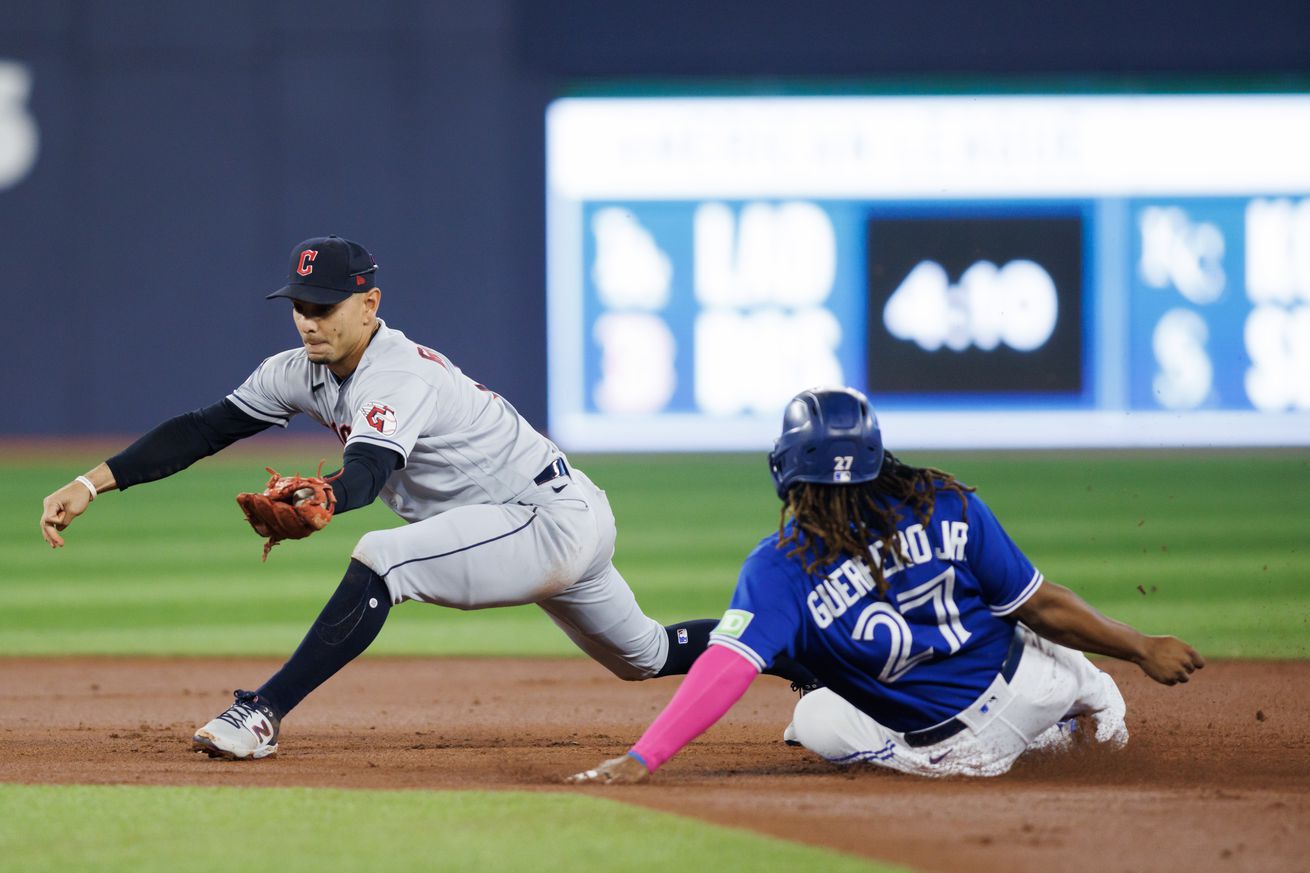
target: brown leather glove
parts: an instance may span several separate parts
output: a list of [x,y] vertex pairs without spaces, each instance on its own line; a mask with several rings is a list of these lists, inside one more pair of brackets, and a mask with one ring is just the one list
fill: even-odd
[[320,461],[316,475],[311,477],[293,476],[282,476],[270,467],[265,468],[271,476],[263,493],[240,493],[235,497],[247,520],[256,533],[268,539],[264,546],[262,560],[266,561],[270,549],[282,540],[303,538],[326,526],[332,517],[335,505],[335,496],[328,479],[322,478],[321,473],[324,461]]

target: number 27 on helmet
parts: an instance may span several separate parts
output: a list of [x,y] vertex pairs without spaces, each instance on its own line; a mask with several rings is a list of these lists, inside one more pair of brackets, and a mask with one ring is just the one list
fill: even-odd
[[794,483],[855,484],[871,481],[877,477],[884,459],[884,449],[877,419],[866,396],[852,388],[814,388],[799,393],[789,403],[784,413],[782,431],[768,459],[779,498],[785,499],[787,491]]

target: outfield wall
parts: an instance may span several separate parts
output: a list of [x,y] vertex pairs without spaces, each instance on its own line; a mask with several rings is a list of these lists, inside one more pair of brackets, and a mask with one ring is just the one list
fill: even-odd
[[818,77],[840,89],[926,77],[1054,76],[1059,82],[1239,75],[1276,83],[1301,82],[1310,68],[1310,12],[1293,0],[1191,4],[1181,17],[1119,1],[1063,13],[1013,1],[989,5],[834,2],[820,10],[774,0],[742,6],[673,0],[660,5],[516,0],[232,3],[11,0],[0,9],[0,244],[10,297],[0,375],[11,399],[0,416],[0,435],[126,433],[223,395],[265,355],[295,342],[284,307],[260,299],[280,282],[288,250],[302,237],[333,232],[363,240],[379,259],[385,318],[448,354],[470,374],[509,397],[536,425],[546,425],[545,111],[551,99],[600,82],[630,88],[714,80],[749,88],[789,87]]

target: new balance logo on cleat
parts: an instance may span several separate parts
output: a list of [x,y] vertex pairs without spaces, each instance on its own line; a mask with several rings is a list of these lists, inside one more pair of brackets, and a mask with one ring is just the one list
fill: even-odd
[[236,691],[234,705],[198,730],[193,738],[193,748],[215,758],[223,758],[235,760],[263,758],[276,754],[279,721],[269,706],[263,703],[255,692]]

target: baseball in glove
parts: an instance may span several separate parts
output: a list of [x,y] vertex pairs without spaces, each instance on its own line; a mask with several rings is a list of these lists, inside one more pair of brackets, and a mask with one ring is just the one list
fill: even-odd
[[270,467],[265,468],[271,476],[263,493],[240,493],[235,497],[246,519],[257,534],[268,538],[264,546],[262,560],[266,562],[270,549],[283,540],[304,538],[326,526],[332,517],[335,505],[335,495],[329,484],[336,476],[326,479],[321,476],[324,461],[320,461],[316,475],[311,477],[293,476],[282,476]]

